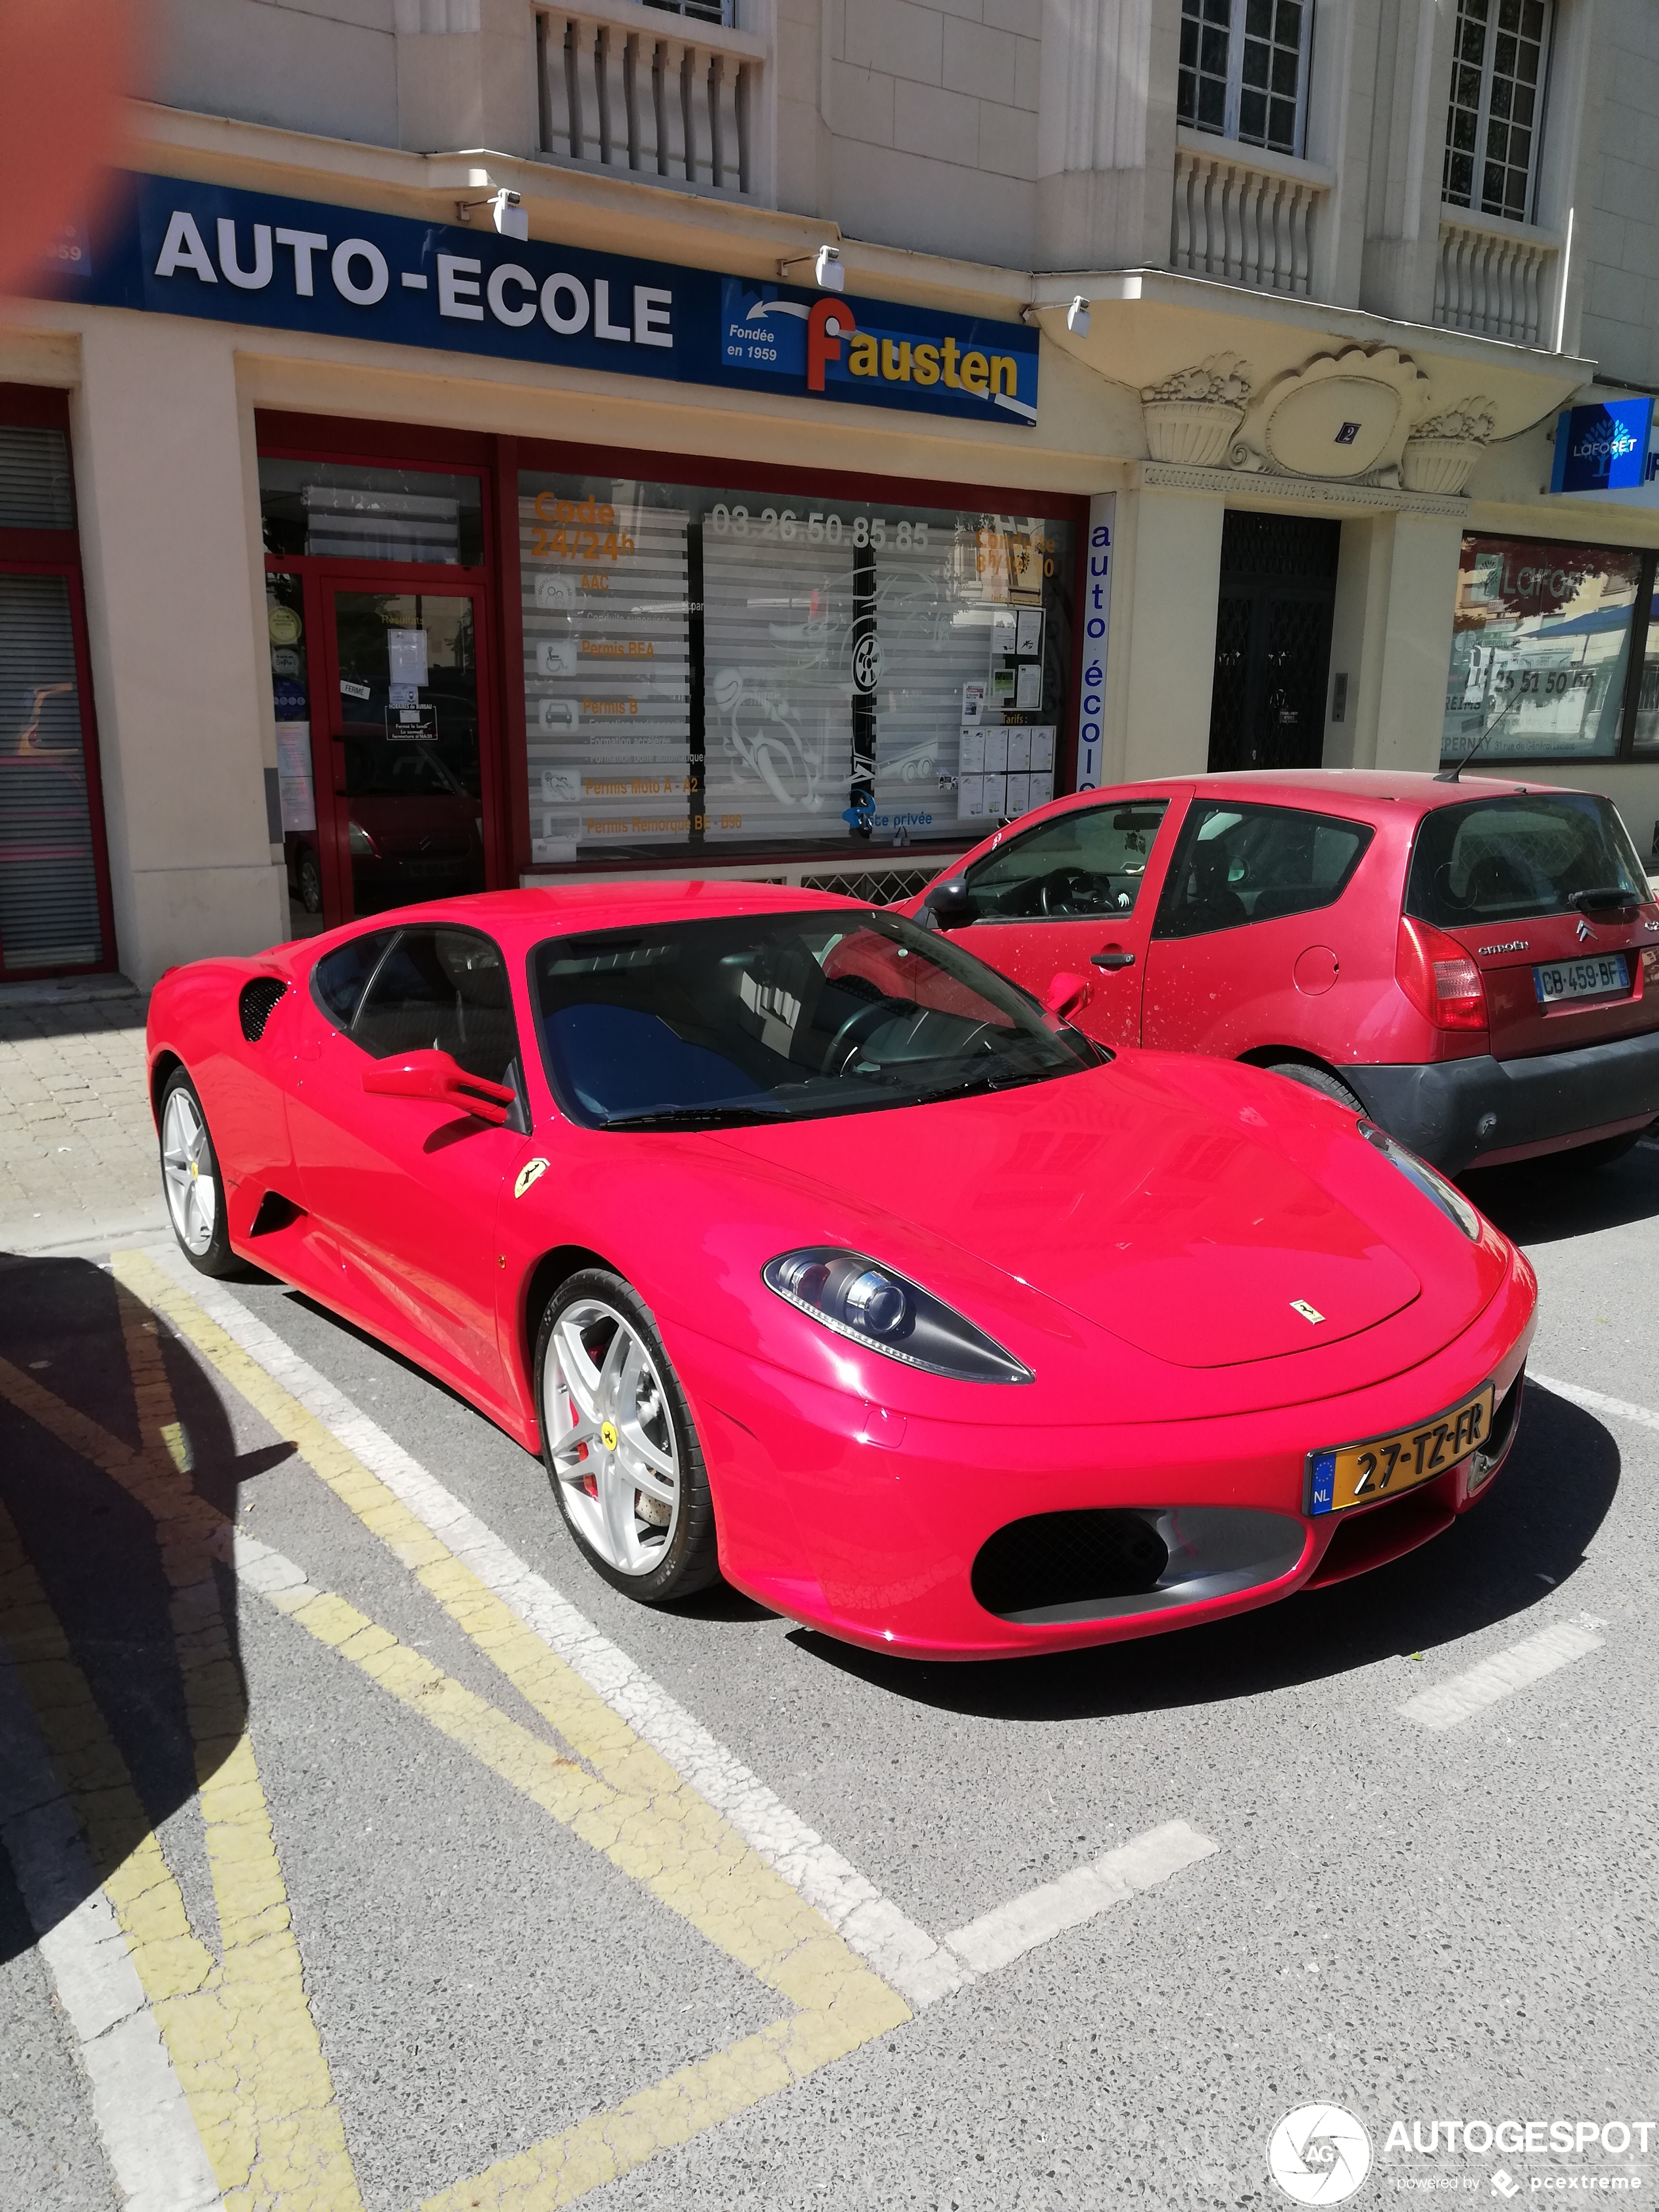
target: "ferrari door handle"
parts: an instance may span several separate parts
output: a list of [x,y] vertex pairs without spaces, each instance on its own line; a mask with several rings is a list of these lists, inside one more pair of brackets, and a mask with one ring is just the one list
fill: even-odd
[[1134,964],[1136,956],[1132,951],[1108,951],[1091,955],[1091,964],[1103,969],[1121,969]]

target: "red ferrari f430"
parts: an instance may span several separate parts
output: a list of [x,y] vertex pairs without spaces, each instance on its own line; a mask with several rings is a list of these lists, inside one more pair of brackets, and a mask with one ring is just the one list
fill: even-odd
[[152,995],[148,1061],[167,1194],[180,1246],[210,1275],[257,1265],[439,1375],[542,1461],[574,1545],[605,1580],[647,1603],[686,1595],[719,1575],[778,1613],[859,1644],[923,1657],[996,1657],[1131,1638],[1253,1607],[1399,1558],[1484,1498],[1514,1440],[1536,1293],[1528,1262],[1456,1188],[1347,1104],[1218,1058],[1109,1048],[1066,1022],[1086,983],[1060,975],[1040,1002],[944,933],[838,898],[750,884],[635,884],[482,895],[384,915],[251,959],[211,959],[169,973]]

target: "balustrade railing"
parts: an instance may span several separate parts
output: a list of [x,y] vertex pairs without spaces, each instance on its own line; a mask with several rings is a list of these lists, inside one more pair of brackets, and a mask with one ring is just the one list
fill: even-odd
[[742,198],[761,195],[759,117],[767,52],[760,40],[716,26],[719,18],[676,15],[663,8],[628,6],[554,7],[537,10],[540,149],[545,154],[647,179],[692,185]]
[[1314,179],[1252,160],[1252,150],[1231,141],[1217,141],[1213,148],[1180,144],[1176,157],[1170,264],[1176,270],[1304,298],[1310,293],[1316,221],[1328,187]]
[[1556,242],[1545,234],[1529,234],[1520,226],[1472,219],[1463,211],[1442,210],[1432,319],[1438,325],[1533,346],[1543,344],[1553,299],[1554,268],[1559,252]]

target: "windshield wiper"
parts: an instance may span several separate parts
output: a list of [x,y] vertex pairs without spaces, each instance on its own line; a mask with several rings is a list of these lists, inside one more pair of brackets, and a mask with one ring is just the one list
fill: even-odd
[[774,1109],[760,1106],[685,1106],[606,1117],[600,1126],[607,1129],[625,1129],[714,1127],[789,1118]]
[[1571,893],[1568,899],[1569,905],[1579,912],[1632,907],[1641,904],[1639,894],[1619,884],[1595,886]]

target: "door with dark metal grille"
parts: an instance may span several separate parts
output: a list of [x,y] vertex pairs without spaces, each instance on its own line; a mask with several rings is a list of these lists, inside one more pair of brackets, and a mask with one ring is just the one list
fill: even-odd
[[1229,511],[1224,518],[1208,763],[1211,771],[1297,769],[1321,766],[1332,619],[1341,525],[1302,517]]

